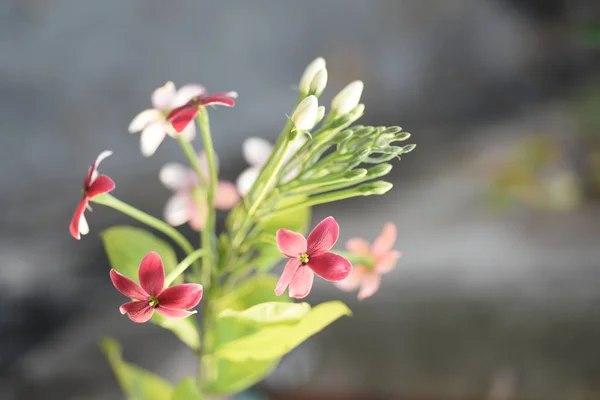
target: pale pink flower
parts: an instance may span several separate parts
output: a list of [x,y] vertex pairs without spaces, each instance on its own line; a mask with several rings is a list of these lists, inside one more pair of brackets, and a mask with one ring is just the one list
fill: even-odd
[[164,288],[165,278],[163,263],[159,254],[155,252],[149,252],[141,261],[138,274],[140,285],[113,269],[110,272],[110,277],[116,289],[124,295],[134,300],[120,306],[120,312],[127,315],[133,322],[142,323],[148,321],[155,311],[168,318],[184,318],[197,312],[188,310],[198,305],[203,295],[203,287],[199,284],[186,283]]
[[349,276],[344,280],[336,283],[337,288],[347,291],[352,291],[359,288],[358,299],[362,300],[375,294],[379,288],[381,280],[381,275],[391,271],[394,267],[401,253],[392,249],[397,237],[397,231],[396,226],[392,223],[386,223],[379,237],[373,242],[372,247],[366,240],[359,238],[350,239],[346,244],[347,250],[356,255],[364,257],[366,263],[357,265]]
[[97,169],[102,160],[111,155],[113,152],[108,150],[103,152],[98,156],[93,164],[89,168],[83,183],[83,196],[79,203],[73,216],[69,227],[70,233],[74,238],[79,240],[81,234],[85,235],[90,231],[84,213],[88,206],[90,200],[96,196],[110,192],[115,189],[115,184],[112,179],[105,175],[99,175]]
[[276,234],[277,245],[280,251],[290,259],[287,263],[275,289],[276,295],[281,295],[289,285],[289,296],[295,298],[303,298],[308,295],[313,285],[314,273],[329,281],[339,281],[347,278],[353,268],[351,264],[346,258],[328,251],[336,244],[339,234],[339,226],[333,217],[328,217],[319,223],[309,235],[307,239],[301,234],[284,229],[279,229]]
[[[178,226],[188,222],[194,230],[200,230],[204,227],[208,210],[207,199],[207,188],[204,182],[209,182],[208,165],[206,154],[202,151],[198,155],[203,173],[203,183],[192,169],[180,163],[169,163],[163,166],[159,174],[159,180],[169,189],[175,193],[167,202],[164,212],[164,218],[171,225]],[[239,200],[239,195],[234,184],[224,180],[218,180],[215,196],[215,206],[220,209],[231,209]]]
[[[152,102],[153,108],[144,110],[135,117],[131,122],[128,129],[130,133],[141,132],[140,143],[140,147],[141,151],[144,156],[149,156],[153,155],[166,136],[174,136],[178,133],[167,119],[167,115],[175,108],[183,105],[190,101],[194,97],[205,93],[205,89],[201,85],[193,84],[188,84],[183,86],[177,91],[173,82],[169,81],[164,85],[156,89],[152,94]],[[190,124],[180,131],[182,136],[188,140],[192,140],[196,134],[196,129],[194,124]]]
[[182,132],[188,127],[195,117],[201,107],[209,105],[219,105],[229,107],[234,107],[236,98],[238,97],[238,93],[234,91],[228,92],[219,92],[211,95],[207,95],[203,92],[193,97],[186,103],[175,108],[168,114],[166,118],[172,125],[176,132]]

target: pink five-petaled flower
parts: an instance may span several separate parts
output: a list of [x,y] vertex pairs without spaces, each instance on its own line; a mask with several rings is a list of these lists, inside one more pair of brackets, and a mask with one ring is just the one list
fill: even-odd
[[[204,228],[208,212],[207,195],[207,188],[206,184],[209,180],[208,163],[205,152],[201,151],[198,157],[200,166],[203,173],[203,180],[201,181],[196,173],[191,169],[179,163],[169,163],[164,165],[159,174],[159,179],[165,186],[173,191],[174,195],[168,200],[164,210],[164,218],[171,225],[178,226],[187,222],[196,231]],[[240,197],[233,183],[220,179],[217,184],[215,196],[215,207],[219,209],[230,209],[238,202]],[[216,161],[218,169],[218,158],[215,157]]]
[[195,313],[197,311],[187,311],[199,304],[204,290],[200,284],[180,284],[164,289],[165,275],[162,261],[158,253],[150,252],[144,256],[140,264],[138,275],[140,285],[111,268],[110,276],[115,288],[123,294],[134,300],[120,306],[120,312],[127,315],[133,322],[142,323],[148,321],[152,316],[155,310],[160,314],[169,318],[183,318]]
[[371,247],[366,240],[359,238],[355,238],[348,241],[346,246],[349,251],[356,255],[365,257],[365,265],[357,265],[352,272],[349,277],[342,281],[336,282],[336,286],[341,289],[347,291],[352,291],[360,288],[357,299],[362,300],[373,295],[379,288],[382,274],[386,273],[392,270],[401,254],[398,251],[392,250],[397,234],[396,226],[392,223],[386,223],[379,237],[373,243]]
[[279,229],[276,234],[277,244],[281,252],[290,259],[287,263],[275,289],[276,295],[281,295],[289,285],[289,296],[295,298],[303,298],[308,295],[313,285],[314,273],[329,281],[339,281],[347,278],[353,268],[351,264],[346,258],[328,251],[336,244],[339,234],[339,226],[333,217],[328,217],[319,223],[309,235],[306,240],[302,234],[283,229]]
[[177,132],[181,132],[190,124],[197,114],[200,107],[210,105],[219,105],[229,107],[234,107],[235,103],[235,100],[238,96],[237,92],[233,91],[228,92],[220,92],[210,95],[206,95],[204,92],[194,97],[185,104],[174,109],[168,114],[166,118]]
[[89,227],[85,218],[84,212],[88,206],[89,200],[99,195],[107,193],[111,191],[115,188],[115,184],[112,179],[105,175],[99,175],[97,170],[101,161],[113,153],[107,150],[101,153],[90,167],[84,180],[83,189],[83,196],[76,209],[71,221],[69,229],[71,234],[75,239],[79,240],[81,234],[87,234],[89,231]]

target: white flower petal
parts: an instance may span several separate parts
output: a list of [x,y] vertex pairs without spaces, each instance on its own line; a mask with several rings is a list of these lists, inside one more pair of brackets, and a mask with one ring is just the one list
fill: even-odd
[[243,144],[243,155],[245,160],[252,166],[260,166],[264,165],[267,161],[273,150],[273,146],[267,140],[257,137],[252,137],[245,140]]
[[206,91],[204,87],[198,84],[188,84],[183,86],[177,91],[173,101],[171,105],[173,108],[181,106],[187,103],[194,97],[199,95],[203,95]]
[[242,172],[236,181],[236,185],[239,193],[243,196],[249,192],[257,178],[261,170],[261,167],[250,167]]
[[79,221],[79,230],[80,234],[85,235],[89,233],[89,226],[86,219],[84,215],[82,214]]
[[147,157],[153,155],[166,136],[166,132],[162,123],[155,123],[148,126],[142,131],[140,139],[140,148],[143,155]]
[[152,103],[155,108],[159,110],[164,110],[171,107],[173,101],[174,101],[176,93],[176,89],[174,83],[171,81],[165,83],[162,87],[157,88],[152,94]]
[[129,125],[128,130],[131,133],[135,133],[141,131],[149,125],[164,118],[160,110],[154,109],[146,109],[135,116]]
[[178,226],[183,224],[190,220],[189,206],[189,200],[187,195],[183,193],[178,193],[171,197],[167,202],[165,206],[164,213],[164,217],[167,223],[174,226]]
[[164,186],[173,191],[178,191],[186,189],[190,186],[191,183],[189,178],[190,176],[190,169],[184,165],[179,163],[169,163],[164,165],[161,169],[159,173],[159,179]]
[[196,126],[194,122],[193,121],[187,125],[181,133],[177,133],[180,135],[185,139],[188,141],[192,141],[195,138],[196,134]]

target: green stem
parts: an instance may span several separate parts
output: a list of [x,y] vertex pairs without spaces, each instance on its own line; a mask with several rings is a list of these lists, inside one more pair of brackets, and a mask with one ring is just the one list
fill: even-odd
[[201,239],[202,247],[208,250],[207,256],[202,259],[202,284],[209,288],[211,284],[211,278],[215,257],[215,247],[213,242],[216,232],[215,196],[218,178],[215,153],[212,141],[208,114],[205,107],[201,107],[198,112],[197,119],[203,139],[208,165],[209,173],[207,197],[207,204],[208,208],[205,226],[203,230]]
[[165,279],[165,286],[168,286],[191,265],[198,259],[206,254],[206,249],[197,249],[185,258],[169,273]]
[[110,207],[143,223],[161,232],[172,239],[188,256],[194,252],[194,248],[186,238],[176,229],[163,221],[144,212],[116,198],[109,194],[105,194],[100,196],[95,197],[91,200],[95,203]]
[[200,161],[197,154],[193,147],[189,141],[182,137],[182,135],[177,135],[176,138],[191,166],[197,175],[200,181],[203,185],[207,185],[206,178],[206,172],[202,170],[202,166],[200,165]]

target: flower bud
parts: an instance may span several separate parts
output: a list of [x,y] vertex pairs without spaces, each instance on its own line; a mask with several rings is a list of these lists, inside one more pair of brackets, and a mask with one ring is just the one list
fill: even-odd
[[357,80],[350,83],[336,95],[333,99],[331,104],[331,108],[332,112],[338,115],[343,115],[348,113],[352,111],[359,103],[362,93],[364,85],[362,81]]
[[[312,83],[316,76],[321,70],[325,69],[326,65],[325,61],[321,56],[312,61],[306,68],[303,74],[299,83],[299,91],[304,95],[308,95],[311,91],[311,87]],[[325,84],[327,78],[325,74]]]
[[327,69],[322,67],[317,73],[312,80],[309,91],[311,95],[312,94],[318,97],[322,94],[326,86],[328,77]]
[[382,195],[392,189],[393,185],[392,183],[384,181],[375,181],[377,182],[372,182],[362,185],[357,188],[364,196],[373,195]]
[[319,123],[323,118],[325,114],[325,107],[323,106],[319,106],[317,110],[317,116],[316,118],[315,125]]
[[291,120],[297,130],[309,130],[313,128],[316,123],[319,111],[318,102],[317,97],[311,95],[302,100],[300,104],[299,104],[291,117]]

